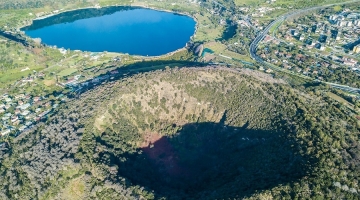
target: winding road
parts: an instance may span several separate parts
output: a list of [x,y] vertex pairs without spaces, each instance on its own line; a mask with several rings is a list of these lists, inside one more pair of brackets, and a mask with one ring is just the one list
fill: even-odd
[[323,81],[318,80],[304,75],[295,73],[291,71],[278,67],[266,62],[260,57],[256,54],[256,51],[259,44],[265,37],[273,26],[276,26],[277,24],[286,20],[286,18],[292,17],[303,13],[318,9],[337,5],[341,5],[350,3],[359,2],[359,0],[353,0],[355,1],[351,1],[327,5],[308,8],[291,12],[279,17],[273,21],[262,31],[258,33],[258,34],[251,44],[249,50],[251,58],[260,63],[274,70],[283,72],[297,76],[302,78],[311,80],[327,84],[335,88],[340,89],[344,91],[356,94],[360,97],[360,89],[334,83]]

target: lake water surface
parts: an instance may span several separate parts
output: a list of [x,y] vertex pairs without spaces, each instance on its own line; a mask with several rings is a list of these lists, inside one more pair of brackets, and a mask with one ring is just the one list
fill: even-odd
[[67,12],[51,17],[40,20],[35,20],[31,26],[21,29],[29,36],[33,38],[41,38],[43,44],[54,45],[68,49],[96,52],[104,52],[102,51],[127,53],[133,55],[153,56],[162,55],[184,47],[194,33],[196,23],[193,18],[186,16],[173,13],[158,11],[149,9],[129,7],[109,7],[111,8],[93,9],[87,9]]

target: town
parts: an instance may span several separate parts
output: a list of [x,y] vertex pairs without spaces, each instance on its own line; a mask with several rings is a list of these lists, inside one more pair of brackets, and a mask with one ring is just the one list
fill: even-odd
[[276,66],[286,69],[290,71],[317,79],[356,87],[360,86],[359,78],[360,72],[360,15],[358,10],[348,8],[341,11],[341,7],[332,9],[325,9],[287,22],[279,25],[277,29],[271,30],[271,34],[267,35],[260,46],[258,50],[259,55],[268,62]]
[[12,132],[16,135],[27,129],[31,128],[36,122],[41,120],[45,118],[59,106],[59,104],[66,101],[66,97],[63,97],[63,95],[60,95],[54,98],[46,97],[32,96],[28,94],[20,94],[16,96],[10,96],[7,94],[5,94],[0,97],[0,110],[1,122],[0,127],[2,130],[0,135],[5,136]]
[[[45,120],[57,111],[59,106],[65,103],[69,100],[69,97],[73,97],[106,81],[116,80],[121,77],[127,77],[129,73],[125,69],[120,73],[118,69],[115,69],[101,75],[87,79],[80,79],[81,75],[75,75],[63,82],[58,82],[56,85],[62,88],[57,94],[49,94],[42,96],[33,96],[30,94],[25,94],[23,93],[15,95],[3,94],[0,98],[0,117],[1,121],[0,126],[0,132],[1,136],[7,136],[12,133],[15,137],[23,132],[32,128],[37,122]],[[31,82],[37,78],[36,76],[32,76],[29,78],[24,78],[22,82],[30,81]]]

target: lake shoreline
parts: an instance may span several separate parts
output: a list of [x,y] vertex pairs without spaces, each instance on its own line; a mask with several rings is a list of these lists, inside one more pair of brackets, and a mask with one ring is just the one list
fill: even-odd
[[[194,16],[186,12],[177,12],[170,10],[157,8],[155,7],[139,5],[109,5],[111,6],[97,7],[95,6],[91,7],[87,7],[67,10],[54,14],[52,14],[36,18],[32,20],[29,24],[19,27],[20,30],[24,28],[32,25],[34,21],[43,20],[44,20],[51,17],[69,12],[91,9],[107,9],[117,7],[125,8],[127,7],[137,9],[146,9],[153,10],[161,12],[165,12],[183,16],[185,16],[189,17],[195,21],[194,33],[191,35],[188,42],[186,42],[186,45],[181,48],[175,50],[167,53],[165,54],[154,56],[148,56],[132,54],[124,53],[120,52],[104,51],[100,52],[90,51],[85,51],[76,49],[70,50],[72,51],[76,51],[96,53],[101,53],[106,52],[114,54],[123,55],[129,55],[137,58],[146,59],[158,59],[170,56],[176,53],[181,51],[186,50],[187,44],[192,41],[198,30],[199,23],[197,18]],[[41,44],[45,46],[54,48],[54,46],[45,44],[46,43]],[[26,38],[33,39],[31,40],[35,39],[25,34]],[[56,47],[56,49],[60,49],[62,48]]]

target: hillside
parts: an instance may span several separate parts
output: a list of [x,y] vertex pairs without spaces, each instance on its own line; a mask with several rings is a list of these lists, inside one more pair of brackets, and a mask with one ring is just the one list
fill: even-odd
[[85,93],[65,104],[56,116],[14,139],[1,149],[0,160],[0,199],[158,199],[162,198],[167,199],[268,199],[272,197],[281,197],[286,199],[305,198],[335,198],[358,199],[359,147],[358,140],[359,128],[353,118],[347,114],[346,108],[324,97],[293,89],[283,81],[262,73],[246,69],[237,69],[205,67],[203,68],[177,68],[140,74],[124,79],[107,83]]

